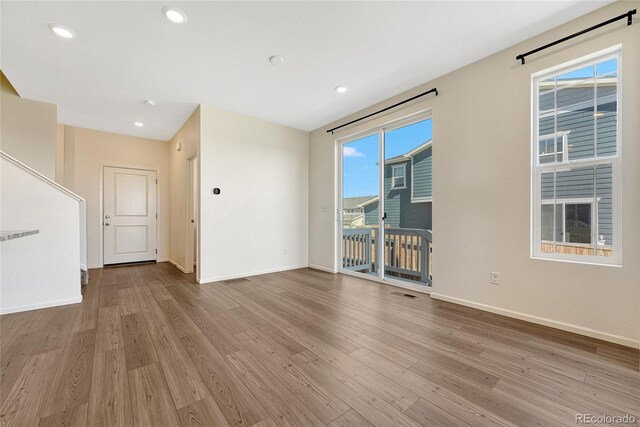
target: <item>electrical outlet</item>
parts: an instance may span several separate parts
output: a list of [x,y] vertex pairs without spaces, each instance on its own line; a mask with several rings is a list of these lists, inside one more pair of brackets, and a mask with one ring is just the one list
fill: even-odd
[[498,272],[491,272],[490,279],[490,283],[494,285],[500,285],[500,273]]

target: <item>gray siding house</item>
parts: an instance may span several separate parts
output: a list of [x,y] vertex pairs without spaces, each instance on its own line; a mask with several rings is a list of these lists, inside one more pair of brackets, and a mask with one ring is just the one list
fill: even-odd
[[[593,84],[581,86],[572,81],[558,81],[558,85],[567,85],[566,89],[545,92],[545,88],[542,84],[539,99],[539,147],[538,156],[540,164],[556,162],[560,164],[580,159],[612,155],[616,153],[617,112],[616,97],[616,78],[609,82],[599,80],[595,91]],[[540,180],[542,205],[542,240],[564,243],[575,243],[612,245],[612,167],[608,165],[577,167],[568,163],[566,169],[556,170],[555,177],[553,172],[543,173]],[[559,111],[567,111],[557,115],[557,123],[552,114],[547,116],[544,112],[554,112],[554,106]],[[597,111],[594,111],[594,99],[597,95]],[[554,223],[554,196],[556,206]]]
[[[395,228],[401,228],[432,229],[432,141],[429,140],[407,153],[386,160],[384,175],[384,193],[385,201],[386,225]],[[362,204],[365,216],[365,225],[378,225],[379,201],[377,197]]]

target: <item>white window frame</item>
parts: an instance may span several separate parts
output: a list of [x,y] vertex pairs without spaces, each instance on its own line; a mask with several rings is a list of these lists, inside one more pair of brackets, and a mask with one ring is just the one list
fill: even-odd
[[[407,189],[406,170],[406,166],[407,165],[404,164],[400,165],[392,165],[391,168],[391,190]],[[396,178],[403,178],[403,185],[401,186],[396,186]],[[402,172],[403,171],[401,176],[396,174],[396,169],[402,169]]]
[[[622,202],[621,197],[622,133],[622,63],[621,44],[572,61],[532,74],[531,99],[531,174],[531,258],[575,263],[622,267]],[[568,73],[589,65],[617,58],[617,104],[616,155],[598,156],[596,147],[593,158],[574,160],[569,160],[568,144],[563,146],[563,162],[539,163],[539,140],[550,135],[538,136],[539,114],[538,106],[540,82],[556,75]],[[592,256],[542,252],[542,232],[541,207],[543,203],[556,204],[572,203],[572,199],[563,199],[541,200],[541,177],[543,172],[550,172],[560,167],[571,168],[605,165],[612,165],[612,245],[598,245],[597,216],[592,221],[592,246],[597,249],[610,248],[614,251],[611,257]],[[589,203],[593,204],[592,215],[597,215],[597,200],[589,198]],[[571,245],[571,243],[560,243],[564,245]],[[597,97],[593,100],[597,104]]]
[[[594,241],[597,241],[597,200],[596,202],[591,198],[564,198],[555,200],[555,205],[562,205],[562,216],[563,220],[562,229],[562,241],[555,241],[545,240],[541,238],[541,242],[551,244],[556,243],[561,244],[564,246],[583,246],[587,245],[592,246]],[[591,205],[591,243],[574,243],[565,241],[566,235],[566,204],[572,205],[581,204],[587,204]],[[554,199],[543,199],[541,202],[541,206],[546,205],[554,205]],[[552,226],[554,234],[555,234],[555,227]]]
[[[554,138],[554,134],[549,134],[543,135],[538,137],[538,145],[540,140],[545,139],[554,139],[554,150],[556,149],[556,142],[557,138],[562,138],[562,144],[563,152],[562,150],[563,160],[560,162],[557,161],[557,157],[558,151],[555,151],[553,153],[541,154],[539,152],[539,144],[538,147],[538,165],[546,165],[555,163],[557,164],[568,163],[568,136],[571,131],[561,131],[556,133]],[[540,163],[540,157],[545,156],[551,156],[552,154],[554,157],[554,162]]]

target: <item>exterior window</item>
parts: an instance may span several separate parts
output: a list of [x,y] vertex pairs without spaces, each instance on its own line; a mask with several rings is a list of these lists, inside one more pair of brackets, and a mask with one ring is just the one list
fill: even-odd
[[566,148],[568,138],[566,133],[562,135],[554,137],[553,135],[540,136],[538,145],[539,149],[538,159],[540,164],[557,162],[559,163],[565,161],[566,157],[564,155]]
[[620,202],[618,192],[618,174],[620,158],[618,117],[620,113],[619,96],[619,50],[611,50],[606,53],[575,62],[570,65],[557,67],[550,71],[533,75],[534,103],[532,154],[533,193],[532,256],[539,258],[612,264],[619,264],[621,259],[620,231]]
[[[593,207],[591,202],[581,203],[556,203],[555,210],[553,203],[542,203],[542,222],[541,226],[542,230],[542,239],[543,243],[552,244],[555,242],[566,243],[592,244]],[[554,220],[554,210],[556,215]]]
[[406,168],[404,164],[400,166],[392,166],[392,189],[397,189],[406,188],[406,181],[405,183],[406,175]]

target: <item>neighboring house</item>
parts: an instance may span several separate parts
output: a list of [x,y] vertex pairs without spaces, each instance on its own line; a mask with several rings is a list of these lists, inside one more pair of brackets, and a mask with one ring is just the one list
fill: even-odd
[[[432,229],[432,141],[430,140],[404,154],[385,160],[384,183],[386,225],[395,228],[401,228]],[[378,225],[378,217],[379,201],[376,197],[361,204],[364,209],[365,219],[365,225]]]
[[[540,93],[539,145],[538,158],[540,164],[555,163],[562,165],[567,163],[567,169],[558,171],[555,178],[552,172],[543,174],[541,178],[542,220],[542,241],[554,242],[554,225],[556,242],[563,243],[612,245],[612,167],[608,165],[578,167],[570,162],[594,156],[594,150],[599,157],[616,154],[617,107],[616,103],[617,77],[599,78],[597,89],[587,79],[585,83],[571,79],[546,82],[541,84]],[[556,109],[567,111],[557,115],[557,124],[554,118],[554,102]],[[597,93],[597,111],[594,111],[594,93]],[[555,224],[553,210],[555,188],[556,215]],[[561,89],[554,92],[554,83]]]
[[364,214],[364,209],[361,205],[377,197],[374,196],[361,196],[357,197],[343,198],[343,226],[346,228],[350,228],[361,227],[365,225]]

